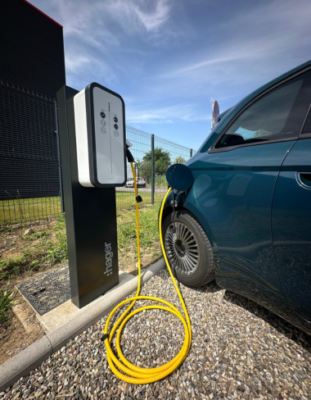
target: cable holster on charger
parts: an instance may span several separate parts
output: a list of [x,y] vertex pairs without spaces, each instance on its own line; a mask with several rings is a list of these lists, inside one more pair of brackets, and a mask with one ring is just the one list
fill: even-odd
[[137,203],[141,203],[143,200],[141,196],[139,194],[136,198]]

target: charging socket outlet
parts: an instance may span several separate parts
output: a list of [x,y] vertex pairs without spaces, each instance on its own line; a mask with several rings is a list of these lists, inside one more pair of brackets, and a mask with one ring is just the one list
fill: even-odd
[[125,126],[125,109],[124,102],[121,96],[114,92],[96,83],[92,83],[74,96],[74,113],[77,157],[78,165],[78,178],[81,185],[87,187],[112,187],[123,186],[126,181],[126,149]]

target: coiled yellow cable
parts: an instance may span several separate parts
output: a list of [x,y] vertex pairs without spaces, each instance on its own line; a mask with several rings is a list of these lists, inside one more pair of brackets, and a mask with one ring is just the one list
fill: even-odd
[[[116,322],[105,341],[108,362],[111,369],[116,376],[127,383],[138,384],[148,384],[164,378],[170,374],[181,365],[187,356],[191,343],[191,325],[187,310],[180,292],[175,280],[167,259],[163,243],[162,232],[162,218],[164,206],[171,189],[169,189],[166,194],[163,200],[160,212],[159,221],[159,231],[161,247],[167,267],[182,305],[186,319],[178,309],[168,302],[159,298],[139,295],[141,286],[141,265],[140,254],[139,231],[139,207],[136,200],[136,218],[137,240],[138,264],[138,284],[136,296],[123,301],[116,306],[110,314],[106,322],[103,334],[107,336],[110,322],[115,312],[126,303],[132,303]],[[169,362],[157,368],[140,368],[129,362],[122,353],[120,343],[120,339],[122,331],[127,321],[136,314],[144,310],[157,309],[168,311],[179,318],[183,324],[185,333],[184,343],[179,353]],[[144,306],[129,313],[134,306],[137,300],[151,300],[164,304],[162,305],[156,305]],[[119,360],[112,350],[111,345],[114,335],[117,330],[116,345]],[[135,199],[138,195],[135,171],[132,161],[131,166],[133,175],[135,190]]]

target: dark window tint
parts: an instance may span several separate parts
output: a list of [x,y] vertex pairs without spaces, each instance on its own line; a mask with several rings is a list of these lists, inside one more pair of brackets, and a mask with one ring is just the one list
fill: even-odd
[[311,133],[311,111],[310,109],[308,116],[304,125],[302,133],[304,134],[309,133]]
[[309,107],[311,98],[311,71],[308,71],[271,91],[256,101],[246,109],[228,129],[217,144],[216,148],[232,146],[264,141],[284,139],[297,137],[301,131],[302,125]]

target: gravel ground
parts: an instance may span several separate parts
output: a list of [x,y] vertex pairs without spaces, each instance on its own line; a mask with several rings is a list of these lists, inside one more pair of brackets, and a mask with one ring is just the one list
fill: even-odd
[[[153,384],[141,386],[129,385],[118,380],[111,372],[107,364],[105,347],[100,338],[106,317],[70,342],[46,361],[28,376],[21,379],[5,392],[0,394],[0,399],[126,399],[280,399],[311,399],[311,338],[265,309],[242,297],[221,289],[213,282],[197,290],[189,289],[182,286],[182,293],[188,308],[192,324],[193,340],[190,352],[183,365],[165,380]],[[129,321],[122,338],[123,351],[129,360],[140,366],[156,367],[170,360],[179,350],[183,341],[183,328],[179,320],[169,313],[149,309]],[[172,283],[167,272],[163,271],[143,286],[142,294],[162,297],[179,306],[179,302]]]

